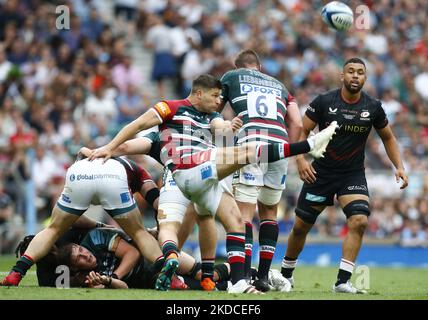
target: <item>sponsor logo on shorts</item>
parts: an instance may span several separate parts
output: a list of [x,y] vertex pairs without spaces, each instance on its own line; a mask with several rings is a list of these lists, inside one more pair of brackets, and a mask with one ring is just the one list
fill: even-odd
[[206,167],[205,167],[200,170],[201,172],[201,176],[202,180],[208,179],[208,178],[212,177],[213,173],[212,171],[212,167],[210,166]]
[[255,179],[254,175],[250,173],[244,172],[244,174],[243,175],[245,180],[254,181],[255,181]]
[[169,181],[168,179],[168,185],[171,186],[176,186],[176,183],[174,179],[170,179]]
[[126,203],[130,201],[131,197],[130,199],[130,194],[129,192],[125,192],[120,194],[121,201],[122,203]]
[[346,188],[350,191],[358,190],[367,191],[367,186],[363,185],[357,185],[353,186],[349,186]]
[[111,174],[89,174],[91,175],[85,174],[79,174],[76,176],[75,177],[74,174],[70,176],[70,180],[73,181],[74,181],[75,178],[77,181],[84,180],[106,179],[115,179],[120,180],[120,176],[119,175]]
[[63,194],[61,194],[61,197],[62,201],[63,201],[67,203],[71,203],[71,201],[69,197]]
[[305,199],[313,202],[322,202],[326,200],[326,197],[322,196],[315,195],[310,193],[306,193]]
[[286,175],[283,175],[281,181],[281,185],[284,185],[286,181]]

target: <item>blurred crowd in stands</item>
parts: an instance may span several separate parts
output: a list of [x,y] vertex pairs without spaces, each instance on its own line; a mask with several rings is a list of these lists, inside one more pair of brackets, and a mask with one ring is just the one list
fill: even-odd
[[[265,72],[282,80],[297,100],[303,114],[310,101],[319,93],[337,87],[343,61],[353,56],[363,57],[367,64],[368,80],[364,89],[381,100],[400,145],[411,182],[408,192],[398,192],[391,166],[376,135],[369,139],[366,154],[368,178],[383,169],[378,185],[372,191],[372,214],[367,232],[368,237],[400,239],[403,245],[427,244],[428,231],[428,6],[424,0],[344,1],[353,8],[364,3],[370,8],[370,29],[340,33],[329,30],[321,20],[320,9],[327,1],[307,0],[109,0],[42,1],[38,0],[0,0],[0,238],[3,244],[14,241],[23,231],[26,204],[25,195],[28,182],[32,182],[37,190],[35,204],[39,223],[48,217],[64,182],[64,174],[81,146],[96,147],[107,143],[121,127],[139,115],[158,99],[173,99],[187,96],[193,79],[206,72],[219,76],[233,67],[233,56],[242,49],[253,48],[259,52]],[[331,207],[322,214],[313,232],[315,236],[339,237],[346,233],[344,216],[337,207]],[[297,184],[289,185],[284,194],[281,216],[281,230],[286,233],[291,227],[294,215],[293,211],[299,190]],[[55,11],[60,4],[66,4],[70,14],[69,29],[61,29],[67,21],[59,19],[61,11]],[[156,178],[160,178],[160,170],[145,158],[138,158],[148,166]],[[296,174],[295,161],[290,161],[290,175]],[[143,53],[150,54],[152,59],[140,60]],[[224,116],[231,117],[230,110],[225,109]],[[143,68],[141,61],[151,66]]]

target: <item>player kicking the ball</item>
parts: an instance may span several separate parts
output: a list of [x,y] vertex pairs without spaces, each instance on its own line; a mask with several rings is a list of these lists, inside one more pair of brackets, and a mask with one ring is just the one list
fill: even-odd
[[[198,215],[208,222],[216,216],[227,231],[226,245],[228,258],[231,268],[231,280],[233,285],[229,289],[229,293],[261,293],[244,280],[245,243],[244,225],[240,212],[232,195],[218,182],[249,163],[271,162],[298,154],[310,152],[316,159],[322,156],[337,127],[337,123],[332,123],[329,127],[304,141],[292,144],[284,143],[269,144],[253,143],[240,147],[215,148],[210,138],[211,132],[224,133],[232,130],[232,124],[228,121],[224,121],[217,112],[220,104],[221,82],[211,75],[202,75],[193,81],[191,93],[187,99],[160,102],[141,116],[123,128],[110,143],[94,151],[90,159],[100,158],[109,159],[116,148],[142,130],[160,125],[163,161],[170,170],[179,188],[195,205]],[[173,274],[178,267],[178,255],[176,235],[172,234],[170,241],[165,241],[162,248],[166,260],[164,268],[158,279],[157,288],[167,289]],[[201,243],[201,250],[203,273],[209,276],[213,269],[216,245],[212,243]],[[209,232],[200,220],[200,233]]]

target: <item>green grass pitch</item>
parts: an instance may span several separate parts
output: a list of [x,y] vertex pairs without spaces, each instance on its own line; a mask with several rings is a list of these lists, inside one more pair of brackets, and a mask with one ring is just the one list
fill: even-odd
[[[296,287],[291,293],[270,292],[262,296],[229,294],[225,292],[179,291],[160,292],[153,290],[119,290],[81,289],[67,289],[43,288],[37,287],[37,280],[34,273],[35,268],[31,269],[29,274],[23,280],[20,287],[0,287],[0,300],[127,300],[242,300],[246,299],[275,300],[380,300],[428,300],[428,269],[406,268],[370,268],[370,287],[368,295],[352,295],[332,293],[331,288],[336,277],[337,269],[332,267],[298,266],[295,272]],[[14,256],[0,256],[0,265],[1,279],[7,273],[15,261]]]

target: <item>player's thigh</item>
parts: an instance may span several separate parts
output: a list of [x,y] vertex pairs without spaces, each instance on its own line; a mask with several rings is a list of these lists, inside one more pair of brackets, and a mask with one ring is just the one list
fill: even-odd
[[[343,178],[341,189],[338,192],[338,201],[344,212],[348,220],[352,217],[355,216],[363,215],[368,217],[370,215],[369,198],[369,193],[367,183],[364,172],[359,172],[348,175]],[[351,219],[355,220],[354,218]]]
[[327,178],[318,176],[315,182],[310,184],[306,183],[303,184],[301,191],[299,195],[297,206],[295,210],[297,216],[305,222],[309,224],[314,224],[319,214],[323,211],[326,206],[330,206],[334,204],[334,197],[337,191],[337,187],[334,180],[331,178]]
[[181,191],[176,184],[176,183],[171,174],[169,173],[165,180],[164,185],[161,189],[159,199],[158,214],[157,218],[160,225],[166,222],[175,222],[182,223],[184,216],[189,205],[190,201]]

